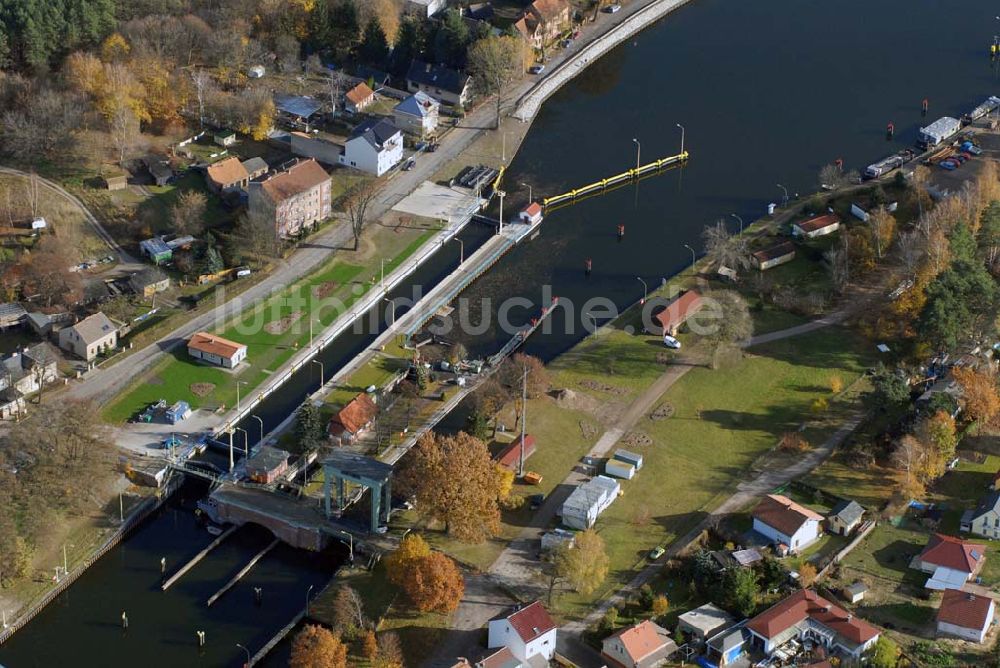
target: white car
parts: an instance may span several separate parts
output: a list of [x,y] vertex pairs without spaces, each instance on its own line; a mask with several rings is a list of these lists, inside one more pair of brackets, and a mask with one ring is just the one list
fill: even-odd
[[664,335],[663,340],[665,346],[672,349],[681,349],[681,342],[675,338],[669,335]]
[[621,5],[615,4],[607,7],[603,10],[607,13],[612,14],[616,13],[621,10]]

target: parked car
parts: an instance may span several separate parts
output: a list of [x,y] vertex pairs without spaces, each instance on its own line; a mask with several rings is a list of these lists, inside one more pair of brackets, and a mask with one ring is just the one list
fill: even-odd
[[612,14],[616,13],[621,10],[621,5],[615,4],[607,7],[603,10],[607,13]]
[[675,338],[669,335],[663,335],[663,341],[665,346],[672,349],[681,349],[681,343]]
[[650,550],[647,556],[650,561],[654,561],[658,559],[665,553],[665,549],[661,546],[656,546]]
[[545,69],[545,65],[535,65],[529,68],[529,73],[535,75],[541,74]]
[[408,171],[414,168],[415,164],[415,158],[411,157],[407,159],[403,166],[403,170]]

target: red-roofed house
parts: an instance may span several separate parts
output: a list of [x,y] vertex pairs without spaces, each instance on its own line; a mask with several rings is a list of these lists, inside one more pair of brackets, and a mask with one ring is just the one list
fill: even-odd
[[531,225],[541,221],[542,220],[543,212],[541,205],[536,202],[531,202],[527,207],[520,212],[519,218],[523,223]]
[[188,353],[193,357],[224,368],[236,368],[247,356],[247,346],[206,332],[197,332],[188,340]]
[[805,221],[795,223],[791,226],[792,236],[803,238],[812,238],[826,235],[836,231],[840,228],[841,223],[838,217],[832,214],[814,217]]
[[752,513],[753,521],[753,529],[780,545],[786,546],[789,551],[796,552],[813,543],[820,537],[820,527],[823,517],[817,513],[794,502],[784,496],[771,494],[765,497],[755,508]]
[[662,665],[677,649],[676,643],[670,638],[668,631],[650,620],[645,621],[624,629],[604,639],[602,643],[602,657],[607,660],[609,666],[620,666],[624,668],[652,668]]
[[683,323],[703,307],[703,300],[700,294],[694,290],[690,290],[677,297],[653,316],[654,333],[662,335],[675,335]]
[[331,179],[315,159],[298,161],[285,169],[250,184],[248,206],[250,212],[273,222],[277,237],[282,238],[290,237],[330,216],[332,211]]
[[349,113],[356,114],[368,107],[375,101],[375,92],[365,83],[363,82],[358,84],[345,94],[345,108]]
[[518,660],[527,661],[537,656],[549,661],[553,658],[556,646],[557,626],[540,602],[536,601],[528,605],[518,608],[508,616],[490,620],[488,627],[488,647],[492,648],[507,647]]
[[944,591],[941,604],[937,614],[937,634],[957,637],[979,643],[983,642],[991,625],[995,612],[995,601],[990,597],[954,589],[948,589]]
[[515,657],[508,647],[503,647],[493,652],[489,653],[484,656],[475,664],[475,668],[525,668],[529,665]]
[[911,567],[932,575],[925,584],[927,588],[936,590],[959,589],[980,571],[985,562],[985,545],[965,541],[957,538],[936,533],[930,539],[925,549],[910,563]]
[[369,394],[363,392],[358,394],[355,398],[334,415],[328,426],[328,433],[330,437],[344,445],[349,444],[355,440],[359,434],[369,427],[378,413],[377,406]]
[[[495,459],[498,464],[511,471],[517,471],[520,459],[521,451],[521,436],[509,444],[499,452]],[[532,435],[526,434],[524,438],[524,459],[526,460],[536,451],[535,439]]]
[[753,644],[769,655],[792,639],[809,640],[830,650],[838,651],[854,659],[858,658],[877,641],[881,631],[877,628],[837,606],[810,589],[798,591],[747,622],[746,628],[753,635]]

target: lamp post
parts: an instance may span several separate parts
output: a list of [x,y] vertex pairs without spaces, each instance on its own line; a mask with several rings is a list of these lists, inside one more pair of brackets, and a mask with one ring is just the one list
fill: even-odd
[[324,366],[322,362],[318,360],[314,359],[310,361],[313,364],[318,364],[320,367],[320,387],[324,386]]
[[645,280],[640,277],[637,277],[637,280],[641,282],[643,284],[644,290],[644,295],[641,304],[644,304],[647,298],[648,292],[648,286]]
[[309,596],[311,592],[315,585],[310,585],[306,591],[305,600],[305,615],[308,616],[309,612]]
[[677,122],[676,126],[681,130],[681,144],[680,148],[681,150],[681,154],[684,154],[685,136],[685,130],[684,126]]
[[777,184],[777,186],[783,190],[783,205],[787,205],[787,203],[789,200],[788,191],[786,187],[781,184]]
[[455,241],[460,244],[460,265],[464,263],[464,241],[456,237],[451,240]]
[[237,381],[236,386],[237,403],[236,406],[238,413],[240,409],[240,386],[248,384],[248,381]]
[[585,316],[590,318],[593,323],[594,331],[595,334],[598,330],[597,320],[593,314],[589,312],[585,312],[584,314]]
[[533,202],[533,189],[531,185],[523,182],[519,184],[524,187],[527,187],[529,191],[529,204]]
[[690,246],[688,244],[684,244],[684,247],[691,251],[692,255],[692,269],[694,268],[696,261],[696,253],[694,249]]
[[384,266],[386,261],[383,257],[380,260],[380,287],[383,293],[385,289],[384,278]]
[[263,443],[264,439],[264,424],[263,419],[256,415],[250,415],[251,418],[255,419],[259,422],[260,428],[260,442]]
[[244,665],[244,668],[249,668],[251,659],[250,653],[248,649],[239,643],[236,643],[236,646],[245,652],[247,659]]
[[506,194],[504,190],[500,190],[496,192],[499,197],[500,202],[499,207],[499,219],[498,234],[502,233],[503,227],[503,206],[504,198]]
[[633,138],[632,140],[636,145],[637,149],[636,168],[636,175],[638,176],[639,169],[641,165],[641,144],[637,138]]
[[739,224],[740,235],[741,233],[742,235],[744,223],[742,218],[736,214],[732,213],[730,215],[738,220]]
[[235,430],[244,433],[244,452],[245,456],[249,457],[248,446],[248,432],[242,428],[236,427]]

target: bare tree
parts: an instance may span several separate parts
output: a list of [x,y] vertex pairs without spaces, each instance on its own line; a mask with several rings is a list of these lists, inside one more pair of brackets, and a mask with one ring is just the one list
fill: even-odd
[[354,250],[358,250],[362,231],[368,222],[368,210],[378,194],[379,190],[377,183],[372,180],[365,180],[352,188],[346,196],[345,205],[345,211],[351,224],[354,237]]
[[330,105],[330,114],[331,118],[335,118],[342,97],[349,80],[348,76],[341,70],[329,70],[328,79],[328,90]]
[[919,262],[924,253],[924,243],[919,232],[913,231],[900,233],[897,242],[897,249],[900,260],[905,268],[908,277],[912,278],[915,274]]
[[237,225],[236,233],[232,236],[237,249],[242,253],[253,258],[259,264],[264,264],[270,259],[280,256],[281,243],[277,236],[275,221],[271,213],[251,206],[241,218]]
[[204,69],[198,68],[191,73],[191,77],[195,92],[199,113],[199,127],[204,129],[205,113],[205,103],[207,94],[212,82],[211,77]]
[[713,225],[706,226],[701,233],[705,250],[709,258],[720,265],[735,269],[747,269],[750,265],[750,258],[745,236],[739,235],[731,235],[725,221],[720,220]]
[[896,219],[883,207],[879,207],[870,214],[868,222],[872,244],[876,251],[877,258],[881,260],[891,244],[895,230]]
[[851,267],[848,236],[846,234],[842,236],[841,246],[838,248],[833,248],[826,253],[825,256],[831,276],[834,287],[839,293],[843,293],[850,281],[850,269]]
[[495,128],[500,127],[502,95],[505,88],[519,78],[523,70],[522,43],[518,38],[510,36],[492,37],[477,40],[471,47],[468,54],[468,68],[473,78],[477,91],[485,96],[496,95],[496,115]]
[[202,192],[195,190],[187,190],[180,195],[171,210],[171,216],[176,233],[198,236],[204,228],[204,217],[207,207],[207,198]]
[[24,200],[32,218],[34,219],[38,217],[39,206],[40,184],[38,176],[33,170],[26,179],[23,179],[24,193]]
[[125,104],[117,104],[108,121],[111,139],[117,155],[119,166],[125,167],[126,159],[130,156],[137,144],[140,136],[139,121],[130,107]]
[[822,167],[819,173],[819,182],[822,187],[831,190],[839,189],[845,185],[844,175],[841,169],[835,164],[827,164]]

